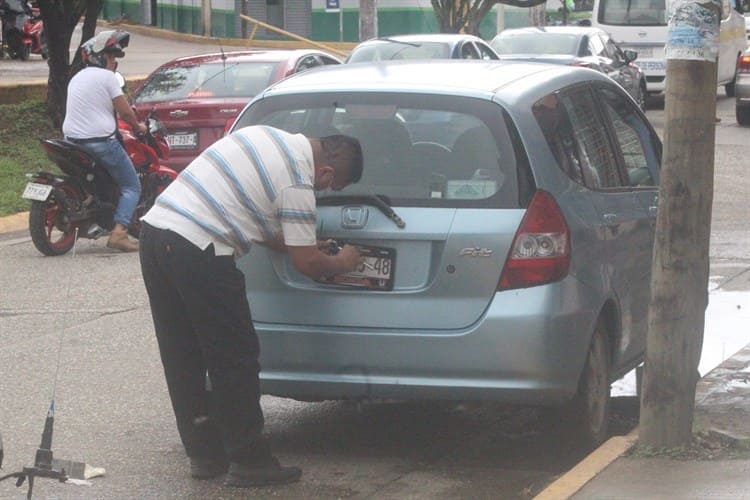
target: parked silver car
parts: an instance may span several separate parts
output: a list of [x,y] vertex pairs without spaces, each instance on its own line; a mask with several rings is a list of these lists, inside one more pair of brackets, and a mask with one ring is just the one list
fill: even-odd
[[550,27],[533,27],[504,30],[494,37],[490,43],[502,60],[522,60],[587,67],[606,74],[621,85],[636,101],[643,110],[646,106],[647,96],[646,78],[642,69],[634,62],[637,58],[637,52],[633,50],[622,50],[605,31],[594,27],[568,26],[554,26]]
[[488,43],[475,35],[465,34],[439,33],[429,33],[427,34],[416,34],[398,35],[367,40],[354,47],[345,61],[347,63],[411,59],[472,59],[497,60],[498,56]]
[[244,109],[232,129],[259,123],[313,136],[344,133],[360,138],[365,162],[362,180],[340,192],[319,192],[318,237],[358,245],[368,258],[355,273],[312,281],[297,272],[285,256],[257,245],[238,264],[246,275],[247,292],[262,347],[262,388],[265,393],[305,400],[344,399],[417,399],[484,400],[565,406],[586,443],[594,445],[606,438],[610,383],[640,363],[644,356],[651,261],[662,143],[642,113],[622,89],[603,74],[586,69],[551,65],[473,61],[411,61],[337,66],[291,77],[271,86]]
[[746,126],[750,126],[750,49],[748,49],[738,58],[737,69],[735,84],[736,120],[739,125]]

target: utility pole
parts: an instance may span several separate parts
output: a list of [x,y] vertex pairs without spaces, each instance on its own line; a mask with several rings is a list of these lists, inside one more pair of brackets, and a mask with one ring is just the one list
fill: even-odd
[[708,301],[709,243],[713,187],[717,77],[717,53],[722,0],[711,0],[701,3],[690,0],[673,0],[667,46],[664,146],[653,258],[647,345],[640,414],[640,446],[663,450],[691,442],[696,383],[699,379],[698,366],[702,349],[705,311]]
[[379,36],[378,35],[377,0],[359,0],[359,40],[362,41]]

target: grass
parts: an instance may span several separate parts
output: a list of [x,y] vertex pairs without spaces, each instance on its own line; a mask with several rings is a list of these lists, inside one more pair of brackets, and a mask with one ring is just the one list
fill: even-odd
[[41,138],[61,137],[60,131],[54,128],[51,120],[47,114],[45,102],[40,100],[31,100],[18,104],[0,105],[0,217],[29,210],[29,202],[20,197],[25,185],[28,181],[24,174],[43,170],[59,172],[47,158],[39,143]]

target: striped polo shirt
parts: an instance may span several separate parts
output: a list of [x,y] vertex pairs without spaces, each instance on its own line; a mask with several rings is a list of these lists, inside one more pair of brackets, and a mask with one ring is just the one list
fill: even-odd
[[309,140],[302,134],[292,134],[267,126],[250,126],[239,130],[213,144],[191,163],[163,192],[142,220],[157,228],[173,230],[203,250],[213,243],[216,255],[234,255],[238,257],[247,253],[253,241],[266,241],[281,233],[287,246],[308,246],[316,244],[316,208],[313,188],[314,178],[313,152]]

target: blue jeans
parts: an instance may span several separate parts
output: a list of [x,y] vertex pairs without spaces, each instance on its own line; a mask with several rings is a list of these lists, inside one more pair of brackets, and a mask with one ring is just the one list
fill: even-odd
[[78,144],[98,159],[99,165],[103,166],[118,185],[121,193],[114,217],[114,222],[119,223],[128,228],[140,196],[141,188],[140,181],[133,165],[127,153],[118,140],[114,136],[104,141]]

